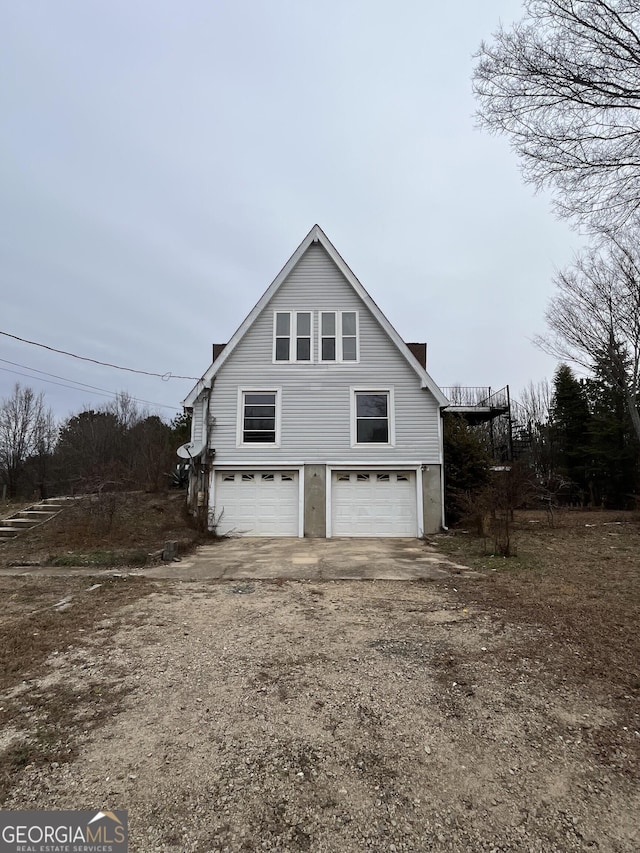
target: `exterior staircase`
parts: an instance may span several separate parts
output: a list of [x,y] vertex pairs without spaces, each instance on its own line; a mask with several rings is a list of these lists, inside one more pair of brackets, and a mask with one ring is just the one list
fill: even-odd
[[57,515],[67,506],[76,500],[72,497],[58,497],[44,500],[25,509],[18,511],[7,518],[0,520],[0,544],[6,540],[14,538],[26,530],[30,530],[44,523]]

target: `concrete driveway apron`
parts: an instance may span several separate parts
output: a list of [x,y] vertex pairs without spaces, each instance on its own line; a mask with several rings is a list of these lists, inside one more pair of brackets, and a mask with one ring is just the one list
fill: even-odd
[[467,567],[457,564],[439,552],[436,547],[416,539],[378,538],[372,539],[230,538],[199,547],[194,554],[183,557],[180,561],[156,566],[136,572],[149,577],[191,580],[223,579],[354,580],[435,580],[462,574],[466,576],[475,574]]

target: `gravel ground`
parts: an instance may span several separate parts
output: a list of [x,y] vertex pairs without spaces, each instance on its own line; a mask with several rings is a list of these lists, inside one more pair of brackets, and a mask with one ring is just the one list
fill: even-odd
[[[595,684],[578,687],[549,680],[541,658],[519,656],[519,647],[546,646],[544,628],[506,624],[499,616],[470,607],[451,584],[372,582],[255,582],[207,584],[158,582],[156,592],[127,606],[124,619],[106,618],[79,644],[57,650],[48,659],[45,676],[20,684],[7,698],[25,704],[24,728],[3,733],[13,744],[33,732],[37,722],[29,718],[29,694],[60,688],[78,691],[74,760],[23,768],[4,804],[5,808],[128,808],[131,851],[336,851],[540,851],[635,851],[640,849],[638,781],[601,764],[591,746],[591,732],[615,724],[607,701]],[[104,696],[124,690],[123,704],[98,726],[90,725]]]

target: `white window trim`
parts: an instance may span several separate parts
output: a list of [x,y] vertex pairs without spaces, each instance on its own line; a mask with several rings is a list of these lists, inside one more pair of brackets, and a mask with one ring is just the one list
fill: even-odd
[[[337,310],[327,309],[318,310],[318,332],[317,336],[318,358],[318,362],[324,364],[343,364],[350,365],[359,363],[360,359],[360,340],[359,317],[359,311],[354,309]],[[346,313],[351,313],[355,314],[356,326],[356,356],[355,360],[343,360],[343,351],[342,315]],[[335,349],[336,359],[322,359],[322,314],[331,313],[335,315],[335,335],[336,345]]]
[[[374,387],[350,386],[350,442],[352,448],[376,448],[395,447],[396,443],[395,426],[395,402],[394,387]],[[356,405],[356,393],[364,393],[379,394],[386,393],[388,396],[388,407],[389,439],[387,443],[377,442],[371,442],[357,443],[357,436]]]
[[[281,386],[259,386],[251,385],[238,387],[236,430],[236,447],[241,448],[259,448],[263,449],[274,448],[279,448],[281,439],[281,412],[282,390]],[[243,442],[244,408],[244,397],[245,393],[275,393],[275,442]]]
[[[310,364],[314,362],[314,312],[310,310],[291,311],[273,310],[273,329],[272,364]],[[297,360],[297,332],[298,314],[310,314],[310,359],[306,360]],[[289,314],[289,360],[281,359],[276,361],[276,338],[282,336],[276,336],[276,318],[277,314]]]

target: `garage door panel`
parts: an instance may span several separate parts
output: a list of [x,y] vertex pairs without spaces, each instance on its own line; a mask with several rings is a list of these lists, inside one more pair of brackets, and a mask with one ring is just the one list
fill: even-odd
[[214,501],[216,518],[222,511],[222,517],[218,529],[221,534],[233,533],[251,536],[299,536],[299,500],[298,471],[280,472],[216,472]]
[[332,475],[332,536],[375,537],[415,537],[417,533],[417,508],[415,471],[378,472],[374,471],[334,471]]

